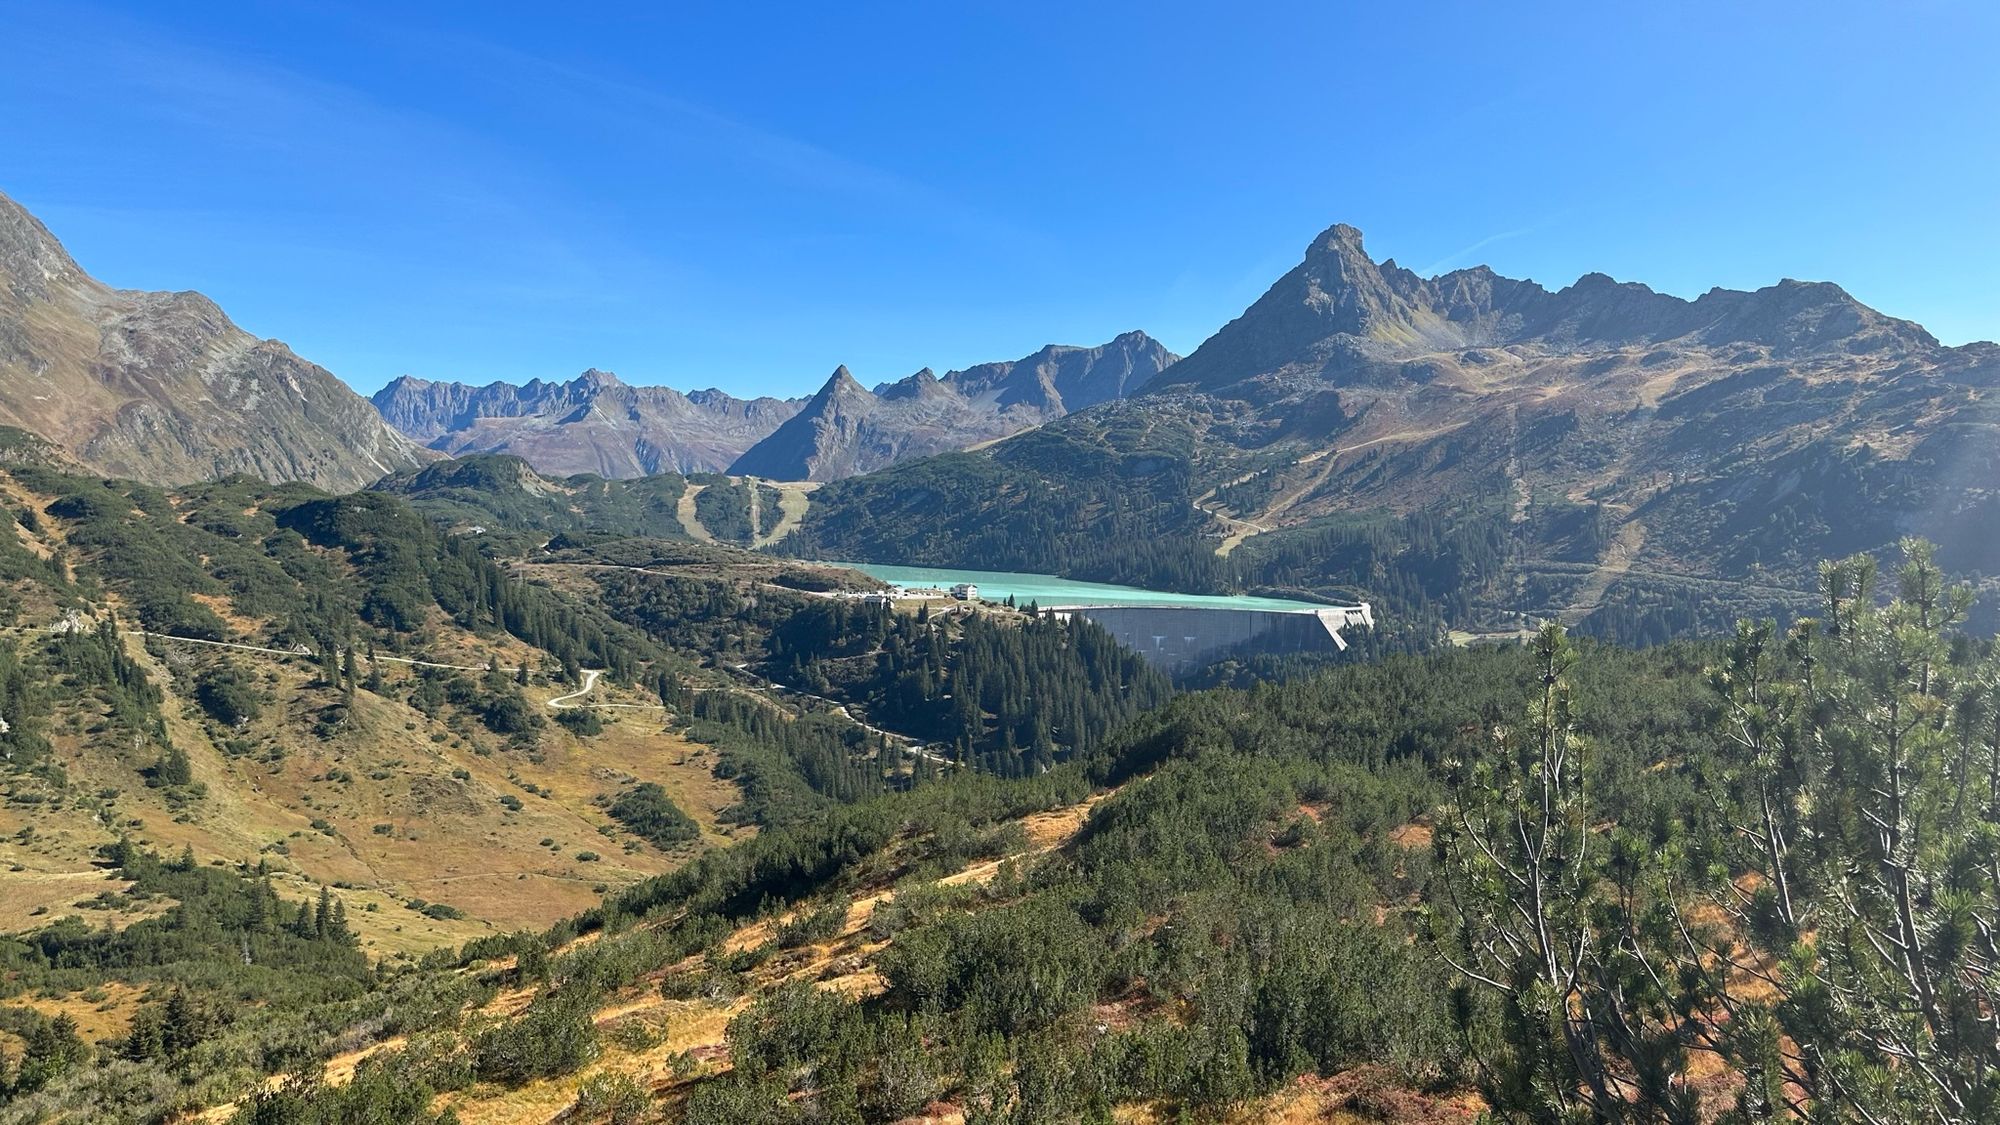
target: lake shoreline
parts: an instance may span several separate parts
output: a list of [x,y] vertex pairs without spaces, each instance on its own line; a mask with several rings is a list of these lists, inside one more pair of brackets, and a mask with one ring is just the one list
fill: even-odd
[[1012,596],[1018,604],[1034,603],[1040,606],[1131,606],[1300,611],[1330,608],[1328,604],[1256,595],[1213,595],[1189,594],[1104,583],[1078,581],[1047,575],[952,568],[819,560],[817,564],[855,570],[883,582],[908,587],[937,587],[947,589],[962,583],[978,586],[980,600],[1001,602]]

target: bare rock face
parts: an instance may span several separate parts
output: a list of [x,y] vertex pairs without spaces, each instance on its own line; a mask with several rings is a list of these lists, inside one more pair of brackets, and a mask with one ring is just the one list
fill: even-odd
[[667,387],[626,385],[613,374],[592,369],[565,383],[534,380],[520,386],[499,382],[477,387],[455,382],[433,382],[406,376],[391,382],[372,398],[379,413],[397,430],[437,451],[457,456],[484,452],[520,456],[541,472],[562,475],[592,473],[615,479],[657,474],[720,471],[800,409],[797,401],[763,397],[744,401],[712,388],[685,394]]
[[1178,358],[1158,342],[1136,330],[1095,348],[1051,344],[1020,360],[984,364],[938,377],[928,368],[897,382],[866,389],[842,366],[795,416],[735,462],[730,472],[782,480],[830,481],[869,472],[906,459],[962,449],[1017,433],[1140,389]]
[[731,473],[781,480],[827,480],[854,474],[862,461],[897,460],[911,434],[911,426],[877,424],[878,411],[913,420],[918,415],[950,416],[957,406],[934,378],[912,386],[901,396],[886,401],[862,386],[844,365],[837,368],[825,384],[791,420],[735,461]]
[[0,194],[0,422],[45,437],[92,471],[161,484],[187,483],[241,472],[275,481],[299,480],[334,490],[350,490],[424,461],[421,449],[383,423],[367,402],[324,369],[304,360],[278,341],[258,340],[235,326],[213,302],[195,292],[157,293],[114,290],[85,274],[41,223],[12,200]]

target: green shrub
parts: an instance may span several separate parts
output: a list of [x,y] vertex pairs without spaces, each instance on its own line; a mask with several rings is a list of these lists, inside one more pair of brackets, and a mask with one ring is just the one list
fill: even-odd
[[536,1001],[515,1019],[488,1029],[476,1038],[473,1049],[475,1072],[480,1079],[512,1085],[570,1073],[596,1058],[599,1046],[588,998],[557,994]]
[[556,721],[567,730],[576,735],[586,737],[602,733],[604,726],[602,719],[594,709],[571,707],[557,713]]
[[261,700],[252,680],[231,664],[205,670],[198,678],[195,693],[197,702],[210,717],[226,726],[236,727],[255,719],[261,712]]
[[661,786],[652,782],[645,782],[624,791],[610,807],[607,812],[633,833],[664,850],[699,836],[699,826],[673,803]]
[[789,949],[830,940],[838,936],[844,927],[851,904],[850,898],[843,896],[809,910],[803,910],[777,927],[774,936],[780,948]]

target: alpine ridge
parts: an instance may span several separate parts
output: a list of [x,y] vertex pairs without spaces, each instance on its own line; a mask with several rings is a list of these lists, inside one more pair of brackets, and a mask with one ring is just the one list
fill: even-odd
[[1859,303],[1837,285],[1786,280],[1752,293],[1715,288],[1692,302],[1593,272],[1555,293],[1531,281],[1508,279],[1481,265],[1425,279],[1389,260],[1378,264],[1367,256],[1359,230],[1339,223],[1314,240],[1301,264],[1285,275],[1241,316],[1220,330],[1159,385],[1215,387],[1243,378],[1304,371],[1314,366],[1325,376],[1389,359],[1468,348],[1532,345],[1563,352],[1648,344],[1686,348],[1740,346],[1769,349],[1772,358],[1797,358],[1835,350],[1852,354],[1898,355],[1938,349],[1937,340],[1915,323],[1885,316]]
[[796,401],[762,397],[743,401],[714,388],[685,394],[664,386],[630,386],[608,372],[591,369],[564,383],[532,380],[521,386],[496,381],[481,387],[402,376],[377,391],[372,401],[388,423],[413,439],[445,454],[503,453],[520,456],[544,472],[565,476],[591,472],[614,480],[655,474],[719,471],[799,409]]
[[86,274],[42,224],[12,199],[0,193],[0,422],[45,437],[92,471],[159,484],[191,483],[239,472],[274,481],[304,481],[330,489],[352,489],[425,460],[419,447],[383,423],[367,402],[331,374],[274,340],[258,340],[232,323],[215,303],[198,293],[115,290]]
[[508,454],[521,457],[542,472],[562,476],[591,473],[616,480],[665,473],[727,472],[790,481],[824,481],[877,469],[901,459],[954,450],[999,438],[1136,390],[1178,358],[1142,332],[1129,332],[1099,347],[1049,345],[1019,360],[983,364],[938,377],[928,368],[899,381],[868,389],[842,367],[817,394],[805,399],[738,399],[716,388],[682,393],[668,387],[631,385],[595,368],[568,382],[491,383],[481,387],[401,376],[372,396],[377,410],[397,431],[447,455]]
[[827,481],[869,472],[905,459],[951,451],[1000,438],[1137,391],[1178,358],[1144,332],[1132,331],[1094,348],[1051,344],[1020,360],[982,364],[939,377],[927,368],[896,382],[865,389],[842,365],[794,417],[736,461],[731,472],[777,479]]
[[1937,539],[1947,564],[1964,574],[2000,576],[2000,409],[2000,346],[1945,347],[1919,325],[1874,311],[1833,283],[1786,280],[1751,292],[1716,288],[1690,301],[1594,273],[1556,291],[1479,266],[1428,278],[1366,253],[1359,230],[1337,224],[1243,313],[1132,396],[960,457],[911,462],[820,490],[792,549],[814,556],[1046,571],[1077,577],[1212,589],[1263,587],[1331,596],[1375,596],[1405,628],[1510,635],[1547,617],[1618,639],[1650,639],[1727,624],[1736,614],[1810,612],[1817,560],[1889,549],[1905,534]]

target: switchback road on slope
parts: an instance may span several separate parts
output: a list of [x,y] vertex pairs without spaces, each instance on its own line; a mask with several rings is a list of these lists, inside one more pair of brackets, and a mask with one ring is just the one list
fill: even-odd
[[576,691],[548,700],[547,705],[551,710],[559,710],[574,706],[571,701],[589,693],[593,689],[603,670],[585,668],[582,672],[582,685]]

